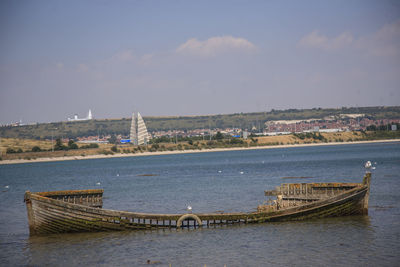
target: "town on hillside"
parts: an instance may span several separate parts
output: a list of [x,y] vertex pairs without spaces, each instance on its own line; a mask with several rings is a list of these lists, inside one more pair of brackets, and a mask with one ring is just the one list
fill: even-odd
[[273,136],[286,135],[294,133],[327,133],[359,131],[372,131],[376,130],[397,131],[400,127],[400,107],[366,107],[362,108],[318,109],[307,109],[271,110],[270,112],[199,116],[167,117],[142,117],[138,112],[137,117],[117,119],[112,120],[106,119],[95,119],[90,109],[86,117],[80,118],[76,115],[63,122],[51,123],[21,124],[21,122],[0,126],[0,138],[24,138],[42,140],[51,140],[59,137],[64,143],[72,140],[82,143],[131,143],[136,145],[150,144],[152,139],[161,139],[169,142],[173,142],[183,138],[197,138],[197,140],[207,140],[219,133],[227,137],[246,139],[250,136]]
[[[240,137],[246,139],[250,136],[266,136],[285,135],[295,133],[309,133],[313,132],[326,133],[356,131],[376,130],[380,128],[390,131],[395,131],[399,129],[400,119],[372,119],[368,118],[363,114],[345,114],[338,118],[332,116],[322,119],[290,120],[267,121],[263,124],[255,125],[248,129],[236,128],[237,127],[227,128],[211,128],[185,129],[154,130],[148,132],[148,136],[149,140],[153,138],[161,138],[165,137],[172,141],[178,137],[182,138],[199,137],[205,139],[209,138],[219,132],[219,133],[233,137]],[[95,135],[93,136],[83,136],[77,138],[78,142],[86,143],[97,142],[101,143],[108,142],[112,136],[108,135],[103,136]],[[118,134],[114,137],[120,142],[125,143],[129,135]],[[67,137],[64,141],[68,141]]]

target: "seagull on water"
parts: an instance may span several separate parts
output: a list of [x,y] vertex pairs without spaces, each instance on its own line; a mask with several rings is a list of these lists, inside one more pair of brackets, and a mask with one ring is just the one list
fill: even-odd
[[189,204],[187,207],[188,212],[191,213],[192,212],[192,208]]
[[371,161],[367,161],[365,164],[365,168],[368,169],[372,167],[372,165]]
[[8,189],[9,187],[10,186],[6,185],[5,188]]
[[100,185],[102,183],[98,182],[97,181],[96,185]]
[[242,171],[240,171],[240,174],[244,174],[244,172]]

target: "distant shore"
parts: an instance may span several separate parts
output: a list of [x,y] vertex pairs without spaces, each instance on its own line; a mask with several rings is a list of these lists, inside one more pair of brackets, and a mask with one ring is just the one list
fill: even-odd
[[169,151],[147,152],[137,153],[131,154],[119,153],[111,155],[102,155],[104,154],[81,156],[75,156],[53,157],[46,157],[33,159],[29,160],[25,159],[1,160],[0,165],[13,164],[27,163],[48,162],[56,161],[79,160],[111,158],[130,157],[162,155],[181,154],[196,153],[213,152],[232,151],[247,150],[266,149],[287,148],[298,147],[321,146],[343,145],[354,144],[381,143],[400,142],[400,139],[390,139],[388,140],[375,140],[365,141],[343,142],[319,143],[303,144],[264,146],[239,147],[227,148],[219,148],[196,150],[181,150]]

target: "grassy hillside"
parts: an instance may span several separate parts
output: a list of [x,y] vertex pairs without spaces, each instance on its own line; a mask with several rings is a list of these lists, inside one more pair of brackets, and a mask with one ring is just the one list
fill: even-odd
[[[101,154],[106,155],[121,154],[139,154],[143,152],[169,151],[198,150],[218,148],[248,147],[286,145],[308,144],[315,143],[325,143],[346,142],[372,140],[400,139],[400,131],[371,131],[369,132],[349,132],[327,133],[308,133],[274,136],[252,137],[246,140],[239,138],[228,138],[209,140],[197,140],[181,141],[177,143],[167,142],[162,142],[144,146],[137,147],[130,144],[121,144],[117,145],[109,144],[100,144],[98,148],[84,148],[82,144],[79,144],[79,149],[69,149],[65,150],[51,151],[51,142],[48,141],[6,138],[2,139],[0,145],[0,160],[4,160],[25,159],[30,160],[38,158],[49,158],[69,156],[78,157],[85,157],[91,155],[97,155]],[[36,146],[41,147],[42,151],[38,152],[32,152],[32,148]],[[10,148],[20,152],[9,153],[5,152]],[[64,143],[65,147],[68,144]]]
[[[165,117],[143,117],[146,123],[149,131],[160,130],[185,130],[204,128],[225,128],[232,127],[248,129],[254,126],[262,128],[266,121],[277,120],[322,119],[328,116],[337,116],[340,114],[365,114],[372,119],[396,119],[400,118],[400,106],[394,107],[361,107],[355,108],[323,109],[319,108],[307,109],[273,110],[269,112],[245,113],[241,113],[221,115],[197,116]],[[123,118],[121,119],[113,119],[67,122],[47,123],[14,127],[9,126],[5,127],[0,127],[0,137],[5,138],[38,139],[43,140],[52,138],[52,136],[74,138],[81,136],[88,136],[116,134],[128,135],[130,127],[130,118]]]

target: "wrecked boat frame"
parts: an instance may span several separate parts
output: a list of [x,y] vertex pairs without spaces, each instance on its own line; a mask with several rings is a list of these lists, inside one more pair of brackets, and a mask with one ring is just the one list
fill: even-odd
[[296,220],[352,215],[368,214],[368,203],[370,187],[371,173],[367,172],[364,177],[362,183],[286,183],[271,191],[265,191],[265,195],[277,197],[275,200],[270,200],[266,203],[257,207],[257,211],[251,212],[219,213],[158,214],[111,210],[102,208],[103,204],[102,196],[104,191],[100,189],[44,192],[34,193],[27,191],[24,198],[26,204],[30,234],[37,235],[71,232],[85,232],[171,228],[213,226],[222,225],[256,223]]

